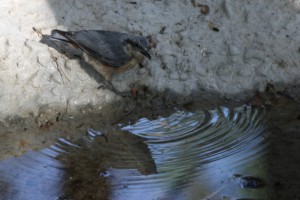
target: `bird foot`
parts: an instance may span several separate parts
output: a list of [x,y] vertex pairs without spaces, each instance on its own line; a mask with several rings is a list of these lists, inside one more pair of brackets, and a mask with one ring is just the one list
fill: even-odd
[[112,92],[114,92],[114,93],[123,97],[132,97],[131,93],[129,92],[124,91],[126,92],[121,91],[123,92],[119,91],[116,90]]
[[123,97],[130,97],[132,96],[130,92],[125,92],[117,90],[110,81],[106,81],[103,85],[102,83],[99,87],[96,88],[99,89],[107,89],[113,92],[118,95],[122,96]]

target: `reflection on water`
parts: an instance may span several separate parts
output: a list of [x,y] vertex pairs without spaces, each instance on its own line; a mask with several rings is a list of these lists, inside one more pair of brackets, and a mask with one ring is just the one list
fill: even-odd
[[[150,121],[146,119],[142,119],[133,125],[123,127],[122,129],[147,139],[146,141],[156,165],[158,173],[147,176],[126,176],[126,183],[131,186],[123,190],[124,194],[131,197],[128,199],[140,199],[145,195],[151,199],[204,199],[209,197],[213,197],[215,192],[228,189],[233,181],[231,181],[233,174],[243,172],[242,166],[247,163],[254,162],[262,157],[265,151],[266,145],[264,138],[266,130],[264,123],[264,109],[252,109],[249,107],[241,107],[233,110],[223,107],[218,109],[207,112],[187,112],[179,111],[167,118],[159,118],[158,120]],[[236,184],[234,190],[239,190]],[[119,199],[115,195],[112,199]],[[116,181],[115,185],[120,184]]]
[[214,110],[189,112],[179,110],[168,117],[161,117],[155,120],[150,120],[143,118],[131,125],[119,125],[119,129],[106,130],[106,134],[89,129],[80,141],[73,143],[61,138],[52,146],[38,152],[29,152],[20,157],[7,159],[0,162],[0,199],[129,199],[141,199],[145,200],[160,199],[189,199],[277,199],[273,189],[284,184],[282,181],[275,181],[270,170],[271,134],[268,120],[272,115],[264,108],[253,108],[249,106],[244,106],[233,109],[221,107]]

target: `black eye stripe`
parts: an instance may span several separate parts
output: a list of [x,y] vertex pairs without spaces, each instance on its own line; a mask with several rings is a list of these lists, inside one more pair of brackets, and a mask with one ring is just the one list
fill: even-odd
[[138,48],[142,48],[143,46],[142,42],[139,40],[135,40],[127,39],[125,42],[133,46],[134,47]]
[[138,43],[134,42],[131,42],[131,45],[135,46],[133,47],[138,47],[139,46]]

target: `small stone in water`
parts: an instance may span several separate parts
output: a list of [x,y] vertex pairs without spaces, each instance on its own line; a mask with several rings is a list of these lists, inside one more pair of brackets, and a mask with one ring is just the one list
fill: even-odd
[[243,188],[248,189],[256,189],[264,186],[264,184],[262,180],[258,178],[249,176],[247,177],[242,177],[240,182],[240,186]]
[[109,177],[110,175],[111,174],[107,172],[103,172],[99,174],[101,178],[102,177]]

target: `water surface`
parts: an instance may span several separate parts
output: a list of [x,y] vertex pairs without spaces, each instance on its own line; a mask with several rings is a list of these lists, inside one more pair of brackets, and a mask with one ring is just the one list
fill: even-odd
[[161,199],[185,199],[189,200],[200,199],[294,199],[299,198],[300,191],[298,167],[300,163],[300,157],[297,150],[300,143],[299,106],[295,104],[253,107],[245,105],[233,108],[221,107],[206,111],[200,110],[188,111],[180,109],[174,111],[170,116],[153,119],[142,118],[132,123],[125,123],[103,130],[100,124],[98,129],[88,129],[81,139],[72,142],[64,138],[59,138],[55,144],[39,151],[30,151],[19,157],[5,159],[0,162],[0,199],[130,199],[156,200]]

